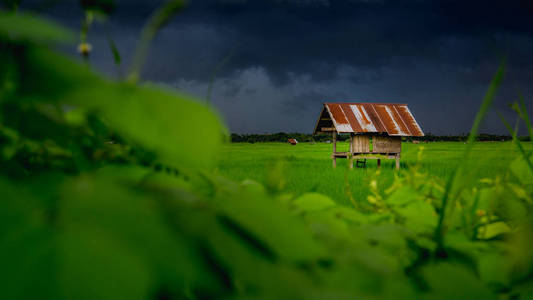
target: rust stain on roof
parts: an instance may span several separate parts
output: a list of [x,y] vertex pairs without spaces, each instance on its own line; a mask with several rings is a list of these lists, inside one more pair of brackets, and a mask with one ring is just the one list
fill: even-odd
[[423,136],[424,134],[406,104],[388,103],[324,103],[325,106],[333,122],[338,133],[386,133],[392,136]]
[[341,105],[340,104],[336,105],[331,105],[333,106],[325,105],[328,110],[332,119],[336,129],[340,132],[353,132],[353,127],[352,129],[351,125],[346,116],[346,114],[343,110]]
[[363,130],[361,126],[355,117],[353,113],[350,113],[351,109],[352,109],[349,104],[344,103],[340,104],[340,105],[344,112],[345,111],[349,113],[345,113],[346,116],[351,126],[354,131],[358,132]]

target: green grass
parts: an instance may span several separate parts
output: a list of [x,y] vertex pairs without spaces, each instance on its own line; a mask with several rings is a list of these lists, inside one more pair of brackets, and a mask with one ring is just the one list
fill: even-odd
[[[284,183],[283,191],[296,195],[308,192],[319,192],[329,196],[339,203],[350,205],[349,193],[356,200],[365,199],[368,194],[368,186],[369,180],[376,170],[376,160],[368,160],[366,168],[347,169],[347,159],[337,159],[338,165],[336,169],[332,168],[330,156],[332,145],[323,143],[312,144],[306,143],[301,143],[295,146],[282,143],[259,143],[255,144],[239,143],[224,145],[217,169],[219,174],[238,181],[249,179],[268,184],[272,177],[281,172]],[[421,158],[419,165],[420,171],[440,178],[444,181],[458,165],[464,163],[461,158],[467,145],[459,142],[437,142],[425,144],[402,143],[401,169],[405,170],[417,164],[419,153],[422,148]],[[472,157],[469,161],[466,169],[470,179],[475,180],[487,177],[504,176],[512,160],[517,157],[518,153],[512,142],[477,142],[473,147]],[[391,183],[394,177],[394,160],[382,160],[382,166],[378,181],[385,187]],[[340,143],[338,147],[342,151],[348,148],[348,143]],[[348,182],[351,189],[346,188]]]

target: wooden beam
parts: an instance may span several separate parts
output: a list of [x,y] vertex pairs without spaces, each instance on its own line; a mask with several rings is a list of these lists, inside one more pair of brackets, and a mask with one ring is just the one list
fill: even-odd
[[325,113],[326,111],[328,115],[329,113],[330,112],[326,110],[326,105],[324,104],[322,108],[322,110],[319,116],[319,117],[316,122],[315,126],[314,133],[317,133],[319,131],[318,128],[320,121],[320,120]]
[[336,131],[334,127],[321,127],[321,130],[319,131],[326,132],[331,132]]
[[353,142],[354,138],[354,134],[352,133],[350,133],[349,144],[349,151],[352,155],[354,153]]
[[350,135],[349,144],[349,158],[348,156],[349,162],[349,168],[352,169],[353,169],[353,135],[355,134],[351,133]]
[[396,170],[399,170],[400,168],[400,157],[398,154],[395,159],[396,161]]
[[336,139],[337,141],[336,131],[333,131],[332,134],[333,150],[332,160],[332,164],[335,169],[336,166],[336,155],[335,157],[336,149]]
[[377,167],[380,168],[381,166],[381,159],[377,159]]

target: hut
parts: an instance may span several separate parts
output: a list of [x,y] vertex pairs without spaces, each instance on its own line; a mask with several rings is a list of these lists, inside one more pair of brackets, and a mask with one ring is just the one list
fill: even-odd
[[[323,107],[314,129],[314,134],[332,134],[333,147],[332,162],[335,168],[337,158],[348,158],[350,167],[353,168],[353,159],[377,159],[378,168],[382,159],[396,159],[396,169],[400,168],[401,144],[401,138],[409,136],[423,136],[424,134],[406,104],[390,103],[324,103]],[[337,152],[337,134],[349,134],[349,150],[345,152]]]

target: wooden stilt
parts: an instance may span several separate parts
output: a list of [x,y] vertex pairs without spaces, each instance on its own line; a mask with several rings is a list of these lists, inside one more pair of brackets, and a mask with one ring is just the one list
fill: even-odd
[[332,165],[335,169],[336,165],[336,159],[335,155],[336,149],[336,139],[337,141],[336,131],[333,131],[332,134],[333,150],[332,161]]
[[377,159],[377,167],[380,168],[381,164],[381,159]]
[[395,159],[396,163],[396,170],[399,170],[400,168],[400,157],[398,154]]
[[352,169],[353,169],[353,134],[350,134],[349,145],[349,152],[350,152],[348,157],[349,161],[349,168]]

